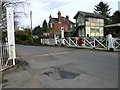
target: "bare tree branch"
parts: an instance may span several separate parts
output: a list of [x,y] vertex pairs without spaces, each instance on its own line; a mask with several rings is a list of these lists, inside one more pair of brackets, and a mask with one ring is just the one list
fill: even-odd
[[[17,23],[16,26],[19,22],[18,23],[19,19],[22,19],[22,16],[26,16],[26,13],[24,12],[25,8],[30,6],[30,2],[29,4],[28,0],[23,0],[25,1],[21,0],[3,0],[2,2],[2,6],[3,14],[6,10],[4,9],[7,7],[13,7],[14,8],[14,12],[15,22]],[[19,11],[21,7],[21,9],[23,10]]]

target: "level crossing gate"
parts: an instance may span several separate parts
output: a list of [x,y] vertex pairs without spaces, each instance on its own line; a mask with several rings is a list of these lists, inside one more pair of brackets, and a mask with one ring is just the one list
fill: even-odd
[[0,23],[1,23],[0,29],[1,27],[2,31],[7,31],[7,36],[5,40],[6,41],[2,41],[1,39],[0,44],[0,71],[2,71],[10,67],[15,65],[16,54],[15,49],[15,42],[14,27],[14,12],[13,8],[9,7],[6,7],[6,9],[4,13],[2,13],[2,18]]
[[110,38],[99,38],[101,39],[95,38],[90,38],[86,37],[86,38],[72,37],[68,37],[64,39],[65,41],[65,46],[71,47],[82,48],[86,48],[95,49],[104,50],[111,51],[109,50],[116,51],[120,51],[120,39],[118,38],[113,38],[113,37],[109,39]]
[[110,51],[110,50],[115,51],[120,51],[120,37],[118,38],[113,38],[111,34],[109,34],[106,38],[104,37],[93,37],[95,38],[87,37],[82,37],[84,38],[78,37],[64,37],[64,29],[65,28],[61,27],[61,38],[57,37],[57,35],[54,35],[54,39],[48,39],[50,38],[42,40],[42,44],[59,46],[63,45],[68,47],[83,48],[97,49],[101,50],[105,50]]

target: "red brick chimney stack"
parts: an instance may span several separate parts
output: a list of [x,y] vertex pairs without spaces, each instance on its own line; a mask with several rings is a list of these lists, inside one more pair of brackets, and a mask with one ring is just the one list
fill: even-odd
[[59,10],[58,12],[58,20],[60,23],[61,16],[61,12]]
[[67,15],[66,14],[66,19],[69,20],[69,16]]

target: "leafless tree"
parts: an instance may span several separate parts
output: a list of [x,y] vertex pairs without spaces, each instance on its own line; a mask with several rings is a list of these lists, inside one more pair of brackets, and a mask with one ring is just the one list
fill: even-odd
[[18,25],[20,20],[19,19],[23,18],[21,17],[27,14],[24,12],[25,8],[30,6],[30,4],[28,0],[1,0],[1,2],[2,6],[1,4],[2,12],[3,14],[5,11],[6,6],[7,7],[11,7],[14,8],[14,12],[15,22],[15,27]]

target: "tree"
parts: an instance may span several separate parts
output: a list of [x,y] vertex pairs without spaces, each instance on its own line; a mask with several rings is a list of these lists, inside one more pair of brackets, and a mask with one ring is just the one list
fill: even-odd
[[43,33],[43,32],[40,26],[36,26],[33,31],[33,35],[37,35],[38,37],[42,37]]
[[48,32],[48,28],[46,20],[44,20],[42,25],[42,29],[46,34]]
[[29,28],[24,28],[24,31],[29,34],[31,35],[31,29]]
[[95,5],[94,12],[102,15],[109,18],[110,17],[109,13],[110,14],[111,7],[110,9],[108,3],[105,3],[101,1],[99,4]]
[[31,44],[32,37],[31,34],[30,34],[25,31],[16,31],[15,34],[15,42],[18,44]]
[[112,23],[112,24],[119,23],[120,23],[120,11],[115,11],[111,17]]
[[[17,25],[14,27],[18,27],[16,26],[18,25],[20,20],[18,19],[22,18],[23,15],[27,15],[23,12],[25,11],[19,11],[20,9],[21,7],[21,9],[26,7],[27,6],[28,7],[29,6],[29,2],[26,0],[2,0],[1,3],[2,14],[3,13],[7,12],[6,11],[5,8],[8,7],[13,7],[14,9],[15,25]],[[1,10],[0,9],[0,11],[1,11]]]
[[[43,36],[43,30],[40,26],[36,26],[33,30],[33,35],[37,35],[38,36],[39,44],[41,44],[41,39]],[[37,42],[36,43],[38,42],[35,40],[33,40]]]

